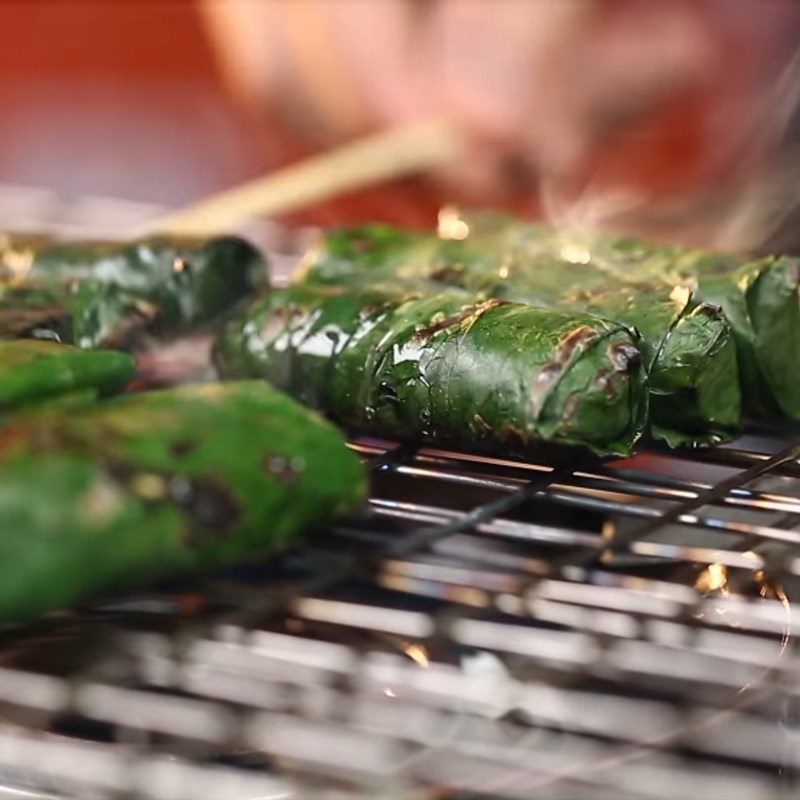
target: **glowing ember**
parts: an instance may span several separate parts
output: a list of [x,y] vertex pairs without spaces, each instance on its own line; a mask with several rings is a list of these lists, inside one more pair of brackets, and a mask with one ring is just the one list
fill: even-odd
[[566,245],[560,249],[560,256],[563,260],[573,264],[588,264],[591,260],[591,252],[586,248],[575,245]]
[[0,267],[2,267],[2,279],[11,284],[22,283],[32,268],[34,255],[30,248],[22,249],[10,249],[6,250],[0,262]]
[[426,649],[423,645],[413,643],[404,648],[404,653],[419,665],[427,669],[430,663],[428,653]]
[[464,240],[469,236],[470,230],[468,225],[460,216],[458,209],[452,206],[445,206],[439,212],[437,222],[437,233],[440,238],[450,240]]
[[728,572],[726,567],[721,564],[715,563],[709,565],[706,569],[701,572],[695,583],[695,588],[703,592],[707,592],[718,591],[722,593],[726,593],[728,580]]

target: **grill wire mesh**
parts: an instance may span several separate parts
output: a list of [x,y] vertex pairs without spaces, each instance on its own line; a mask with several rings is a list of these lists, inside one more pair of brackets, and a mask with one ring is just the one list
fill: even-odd
[[509,461],[364,439],[351,442],[372,470],[372,494],[362,514],[311,534],[306,543],[269,561],[171,584],[66,613],[0,635],[0,796],[219,797],[471,797],[792,797],[800,795],[798,704],[800,682],[795,639],[800,617],[793,601],[800,588],[800,430],[756,430],[732,444],[693,453],[648,451],[614,462],[540,454],[528,461]]

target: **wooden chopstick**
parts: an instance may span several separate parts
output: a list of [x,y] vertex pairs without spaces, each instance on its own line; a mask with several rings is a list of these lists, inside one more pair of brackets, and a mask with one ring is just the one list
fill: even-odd
[[444,120],[434,120],[410,125],[365,137],[340,148],[286,167],[218,194],[152,222],[147,227],[152,231],[187,235],[220,233],[258,216],[282,214],[364,186],[430,168],[456,156],[460,150],[460,137],[452,124]]

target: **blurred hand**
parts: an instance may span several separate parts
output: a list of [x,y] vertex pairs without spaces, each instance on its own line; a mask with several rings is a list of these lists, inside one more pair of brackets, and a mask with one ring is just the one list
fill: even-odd
[[361,133],[418,118],[447,115],[460,123],[473,147],[468,169],[455,169],[450,176],[493,198],[527,175],[565,181],[614,133],[632,126],[650,110],[730,67],[731,57],[715,35],[715,16],[742,5],[742,0],[590,0],[203,0],[205,13],[227,78],[241,96],[292,123],[297,131],[316,143],[333,143]]

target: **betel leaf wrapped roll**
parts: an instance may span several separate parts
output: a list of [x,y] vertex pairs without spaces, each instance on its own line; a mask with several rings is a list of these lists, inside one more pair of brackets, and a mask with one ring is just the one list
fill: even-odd
[[52,402],[59,398],[90,400],[102,394],[109,394],[121,390],[132,378],[135,368],[134,360],[125,353],[111,351],[87,352],[75,347],[46,341],[30,340],[0,341],[0,412],[18,409],[40,403]]
[[634,333],[622,325],[579,314],[569,314],[496,300],[481,300],[456,292],[433,295],[401,294],[369,290],[353,291],[335,287],[298,286],[272,293],[229,324],[217,341],[214,360],[224,377],[261,377],[325,413],[349,430],[503,452],[526,449],[538,442],[586,446],[599,453],[628,453],[641,432],[646,410],[644,378]]
[[[800,360],[800,261],[797,257],[776,255],[753,259],[743,256],[657,244],[629,237],[582,236],[571,234],[574,245],[583,249],[595,263],[645,275],[665,275],[673,284],[687,286],[698,299],[721,307],[732,327],[737,350],[742,390],[746,412],[756,418],[787,418],[800,421],[800,383],[797,379],[796,366]],[[545,230],[536,230],[536,237],[546,242],[556,234]]]
[[363,466],[334,427],[261,381],[189,386],[117,397],[77,413],[39,411],[23,415],[4,428],[0,437],[0,560],[8,567],[0,584],[0,621],[16,620],[71,605],[96,593],[134,586],[175,572],[210,569],[274,551],[290,542],[309,526],[358,507],[365,495],[366,478]]
[[584,249],[570,240],[561,247],[530,233],[536,228],[495,216],[480,218],[474,233],[466,235],[470,228],[463,220],[463,239],[447,240],[431,235],[401,231],[387,226],[369,226],[332,234],[306,259],[303,281],[329,285],[405,285],[432,292],[450,286],[486,296],[566,311],[590,313],[635,327],[640,333],[649,385],[652,435],[674,446],[712,444],[732,437],[741,427],[741,401],[735,348],[729,322],[716,304],[700,302],[688,286],[669,282],[654,272],[641,273],[593,262]]
[[205,239],[161,237],[125,242],[58,242],[39,237],[4,235],[0,237],[0,336],[50,335],[84,348],[127,345],[143,334],[169,335],[195,328],[219,317],[265,281],[266,269],[258,250],[236,236]]

